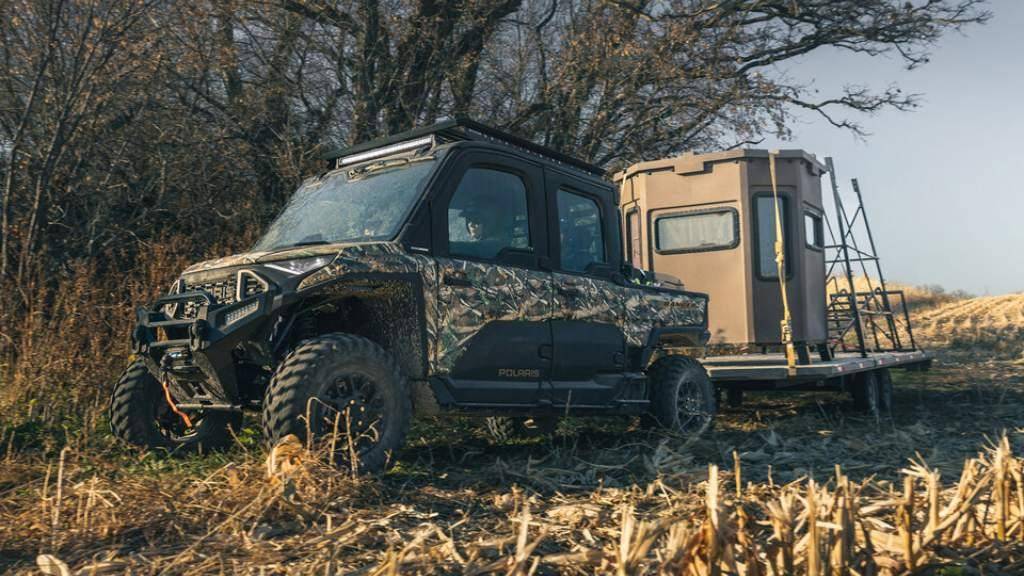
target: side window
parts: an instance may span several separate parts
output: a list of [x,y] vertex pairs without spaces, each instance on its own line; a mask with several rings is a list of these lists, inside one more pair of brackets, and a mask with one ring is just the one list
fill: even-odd
[[603,230],[599,207],[596,201],[588,197],[563,189],[559,189],[557,198],[560,238],[561,267],[564,271],[583,272],[591,263],[606,263]]
[[515,174],[488,168],[470,168],[463,176],[448,205],[448,228],[449,250],[450,255],[494,260],[504,248],[531,249],[527,204],[527,191],[523,180]]
[[[773,196],[767,195],[755,196],[755,222],[757,253],[758,275],[763,279],[778,279],[778,272],[775,260],[776,220],[775,202]],[[780,205],[779,210],[781,217],[785,243],[786,257],[786,273],[787,277],[792,273],[792,249],[788,231],[788,201],[787,197],[779,196]]]
[[816,250],[822,250],[824,247],[824,237],[822,216],[813,212],[805,211],[804,215],[805,235],[805,242],[807,247]]
[[738,244],[738,213],[732,209],[719,209],[719,210],[672,214],[657,218],[655,225],[656,235],[656,249],[661,253],[673,253],[706,251],[735,248]]
[[627,254],[628,262],[639,268],[642,260],[641,247],[640,216],[639,210],[635,208],[628,212],[627,217],[626,235],[629,246]]

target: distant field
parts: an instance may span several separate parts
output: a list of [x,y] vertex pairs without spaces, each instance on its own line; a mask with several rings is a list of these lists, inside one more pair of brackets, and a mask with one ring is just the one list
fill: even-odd
[[[907,307],[913,312],[932,308],[969,299],[974,296],[962,291],[946,291],[943,287],[936,285],[913,285],[890,281],[886,286],[889,291],[903,291]],[[862,276],[858,276],[853,279],[856,292],[864,292],[871,291],[879,287],[877,281],[870,281]],[[846,287],[845,281],[840,281],[837,285],[840,290]],[[830,292],[835,291],[833,286],[830,282],[829,287]]]
[[1004,357],[1011,356],[1024,358],[1024,293],[973,298],[948,303],[923,311],[916,315],[916,334],[926,343],[932,346],[947,346],[960,349],[980,349],[993,352]]

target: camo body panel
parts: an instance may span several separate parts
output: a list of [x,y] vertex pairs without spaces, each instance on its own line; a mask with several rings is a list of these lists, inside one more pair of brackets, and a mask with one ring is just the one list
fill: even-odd
[[323,245],[304,246],[269,252],[265,251],[244,253],[203,261],[192,265],[184,270],[182,274],[191,274],[224,268],[285,260],[289,260],[319,256],[329,256],[337,254],[351,247],[366,246],[357,244],[327,244]]
[[624,295],[623,331],[629,346],[642,346],[646,344],[652,330],[663,327],[677,327],[704,326],[707,312],[707,298],[676,292],[630,287],[622,287]]
[[[437,315],[437,288],[438,284],[437,267],[432,257],[406,253],[400,246],[390,243],[372,243],[346,246],[340,249],[332,262],[306,278],[299,285],[299,291],[349,276],[356,276],[370,274],[415,274],[420,277],[424,307],[423,312],[427,342],[427,357],[432,360],[437,354],[435,346],[438,341]],[[418,322],[419,318],[408,318],[408,322]]]
[[[350,276],[373,274],[414,274],[420,276],[424,308],[423,312],[429,373],[433,375],[447,375],[465,351],[467,342],[488,323],[498,321],[543,321],[549,318],[578,320],[616,325],[622,330],[628,346],[637,347],[646,345],[652,329],[662,327],[703,326],[706,312],[706,299],[683,293],[620,285],[606,280],[586,276],[544,272],[481,262],[440,258],[406,253],[399,245],[390,242],[310,247],[278,253],[249,253],[199,263],[189,268],[186,273],[203,272],[220,268],[278,260],[334,254],[332,262],[304,279],[298,287],[302,290]],[[444,283],[446,275],[458,275],[470,286],[451,286]],[[571,285],[578,290],[578,295],[567,295],[555,289]],[[339,284],[330,290],[343,294],[348,283],[341,279]],[[408,322],[420,322],[420,318],[408,318]]]
[[[464,260],[438,259],[438,336],[434,368],[438,374],[448,374],[466,350],[466,343],[488,323],[499,321],[545,321],[549,317],[552,306],[552,286],[550,273]],[[467,282],[470,286],[450,286],[445,283],[446,276],[455,276]]]
[[[684,293],[629,286],[623,286],[607,280],[590,277],[555,273],[555,306],[553,318],[579,320],[617,325],[622,331],[628,346],[639,347],[647,344],[651,330],[662,327],[703,326],[706,312],[706,299]],[[575,296],[568,296],[558,289],[570,286],[577,288],[580,293]]]
[[[605,280],[597,279],[593,277],[554,273],[553,277],[555,285],[555,306],[552,312],[555,319],[577,320],[621,326],[624,293],[622,287]],[[578,289],[578,295],[568,295],[559,289],[574,288]]]

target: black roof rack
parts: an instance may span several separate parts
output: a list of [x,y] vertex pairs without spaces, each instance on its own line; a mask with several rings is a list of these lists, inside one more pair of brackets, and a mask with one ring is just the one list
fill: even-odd
[[324,156],[325,160],[332,161],[378,148],[428,136],[434,136],[443,142],[472,140],[477,141],[495,141],[512,146],[543,157],[549,160],[568,165],[599,177],[604,175],[605,171],[599,167],[504,131],[466,118],[458,117],[453,119],[366,142],[328,153]]

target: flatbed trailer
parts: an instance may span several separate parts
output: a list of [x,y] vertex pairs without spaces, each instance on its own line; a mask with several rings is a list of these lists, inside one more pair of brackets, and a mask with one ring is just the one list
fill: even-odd
[[708,356],[701,361],[716,391],[720,405],[723,395],[730,407],[741,406],[745,391],[844,391],[850,393],[857,407],[878,417],[891,410],[893,389],[890,371],[894,368],[920,372],[929,369],[934,358],[931,353],[921,350],[866,353],[837,353],[827,360],[798,364],[791,373],[784,353],[747,354]]
[[933,354],[920,350],[913,351],[876,353],[865,356],[855,353],[840,353],[830,360],[796,366],[794,375],[789,374],[785,355],[781,353],[709,356],[701,360],[712,382],[719,388],[762,389],[818,389],[841,384],[840,380],[844,377],[875,370],[897,368],[912,370],[926,369],[933,360]]

